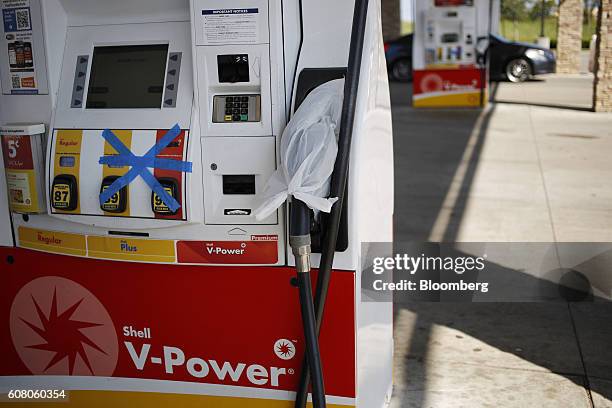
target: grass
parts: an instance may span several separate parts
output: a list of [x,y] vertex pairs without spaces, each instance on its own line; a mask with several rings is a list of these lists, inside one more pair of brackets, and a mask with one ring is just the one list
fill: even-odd
[[[500,24],[500,34],[511,40],[531,43],[536,41],[540,34],[540,20],[535,20],[519,21],[515,22],[507,20],[502,20]],[[554,17],[550,17],[545,20],[545,35],[551,39],[551,46],[555,48],[557,40],[557,19]],[[591,37],[595,32],[596,28],[596,24],[595,19],[591,19],[590,24],[583,25],[582,38],[583,48],[588,48]]]
[[[511,40],[532,43],[539,37],[540,31],[540,20],[530,20],[513,22],[509,20],[502,20],[500,23],[500,34]],[[557,40],[557,21],[556,17],[548,17],[545,22],[545,35],[551,38],[551,46],[555,48]],[[591,37],[595,32],[596,28],[596,20],[592,18],[589,25],[584,24],[582,35],[583,48],[588,48]],[[401,28],[401,34],[404,35],[413,32],[414,26],[412,21],[402,21]]]
[[413,22],[411,21],[402,21],[401,24],[401,35],[405,35],[413,32],[414,26]]

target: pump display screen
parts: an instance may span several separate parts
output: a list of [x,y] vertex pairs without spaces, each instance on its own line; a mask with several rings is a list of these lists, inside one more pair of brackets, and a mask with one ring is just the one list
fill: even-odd
[[155,108],[161,108],[168,50],[168,45],[158,44],[154,45],[102,46],[94,48],[92,65],[90,75],[86,108],[91,109],[113,109],[130,108],[134,109]]
[[435,0],[435,7],[456,6],[473,6],[473,0]]
[[443,33],[441,37],[441,42],[444,43],[454,43],[459,42],[459,34],[455,33]]

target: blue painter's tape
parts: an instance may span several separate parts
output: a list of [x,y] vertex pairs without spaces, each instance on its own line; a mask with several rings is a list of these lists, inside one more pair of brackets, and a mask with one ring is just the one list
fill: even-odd
[[105,191],[100,194],[100,204],[103,204],[122,188],[127,186],[135,179],[140,176],[166,205],[169,207],[172,212],[176,212],[180,207],[180,205],[175,198],[168,194],[155,177],[151,174],[149,168],[154,168],[179,171],[184,172],[192,172],[192,163],[184,161],[169,159],[155,158],[164,149],[182,132],[178,124],[171,129],[143,156],[135,156],[110,129],[103,130],[102,137],[120,154],[117,155],[100,157],[99,163],[104,165],[119,166],[130,166],[131,168],[128,172],[113,182]]

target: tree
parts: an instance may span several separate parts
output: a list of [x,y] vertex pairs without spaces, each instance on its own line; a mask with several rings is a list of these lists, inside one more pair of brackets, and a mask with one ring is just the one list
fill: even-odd
[[556,9],[556,4],[555,0],[546,0],[542,1],[536,1],[533,6],[529,11],[529,18],[534,20],[541,18],[542,14],[542,8],[544,11],[544,17],[547,17],[553,15]]
[[527,9],[525,0],[501,0],[501,13],[502,19],[511,20],[515,21],[524,19],[527,15]]

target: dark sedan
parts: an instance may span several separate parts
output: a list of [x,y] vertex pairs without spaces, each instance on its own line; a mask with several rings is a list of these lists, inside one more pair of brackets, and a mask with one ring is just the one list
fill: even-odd
[[[491,35],[488,50],[490,54],[490,76],[492,80],[508,80],[514,82],[523,82],[535,75],[554,73],[556,68],[556,59],[553,52],[537,45],[510,41],[498,35]],[[393,41],[387,42],[385,46],[388,70],[391,79],[399,81],[410,81],[412,77],[412,33]]]

